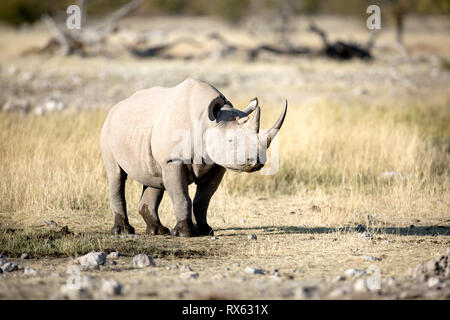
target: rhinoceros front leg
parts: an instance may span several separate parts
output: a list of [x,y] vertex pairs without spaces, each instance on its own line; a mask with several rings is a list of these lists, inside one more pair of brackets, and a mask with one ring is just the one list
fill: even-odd
[[168,192],[172,202],[176,219],[176,226],[171,230],[172,235],[178,236],[189,237],[194,236],[194,227],[192,221],[192,202],[189,196],[188,189],[188,171],[184,165],[175,163],[169,163],[163,168],[162,173],[163,182],[166,190]]
[[114,225],[110,232],[113,234],[134,234],[135,230],[129,223],[127,215],[125,193],[125,186],[127,175],[117,164],[116,170],[109,170],[108,175],[109,186],[110,192],[110,203],[114,216]]
[[154,235],[160,235],[169,234],[170,230],[162,225],[159,219],[158,212],[158,208],[163,197],[164,190],[151,187],[144,186],[141,198],[139,204],[139,212],[144,219],[147,225],[146,233]]
[[196,233],[199,235],[213,235],[213,229],[208,225],[207,220],[207,212],[208,208],[211,198],[216,191],[225,173],[226,169],[220,166],[216,165],[208,171],[208,172],[202,179],[197,182],[197,187],[196,192],[193,203],[193,211],[196,222]]

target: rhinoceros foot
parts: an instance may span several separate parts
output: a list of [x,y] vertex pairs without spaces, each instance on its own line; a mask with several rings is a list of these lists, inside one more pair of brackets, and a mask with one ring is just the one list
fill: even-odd
[[195,226],[195,232],[196,236],[214,236],[214,232],[212,228],[207,224],[199,224]]
[[171,233],[169,229],[160,224],[159,225],[151,226],[147,226],[146,233],[152,235],[164,235],[169,234]]
[[127,226],[128,225],[116,226],[116,225],[111,229],[111,233],[114,235],[123,234],[135,234],[135,231],[133,227],[129,225]]
[[187,237],[191,237],[196,236],[196,234],[194,226],[191,220],[184,220],[177,222],[176,226],[172,229],[171,234],[175,236]]

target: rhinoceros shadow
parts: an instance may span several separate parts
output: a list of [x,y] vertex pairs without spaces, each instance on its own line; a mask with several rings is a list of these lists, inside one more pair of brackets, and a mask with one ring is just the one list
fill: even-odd
[[[258,233],[271,235],[278,234],[323,234],[340,232],[343,233],[358,233],[357,228],[353,227],[334,228],[330,227],[312,227],[290,226],[260,226],[256,227],[235,227],[214,229],[218,232],[223,231],[230,231],[233,233],[228,233],[222,236],[248,235],[248,231],[263,231]],[[369,228],[368,232],[377,235],[388,234],[404,236],[450,236],[450,226],[444,226],[436,225],[434,226],[424,226],[402,227],[386,226],[388,227]]]

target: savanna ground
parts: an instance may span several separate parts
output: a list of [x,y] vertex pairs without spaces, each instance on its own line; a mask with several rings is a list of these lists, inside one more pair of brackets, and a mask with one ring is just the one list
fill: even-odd
[[[405,41],[411,58],[407,59],[392,47],[394,33],[387,27],[377,42],[374,62],[338,62],[320,57],[281,58],[268,55],[252,63],[236,58],[218,62],[213,60],[138,60],[125,54],[119,57],[80,57],[20,56],[20,52],[33,45],[43,44],[48,35],[43,27],[15,30],[3,27],[0,31],[1,97],[3,106],[19,101],[32,111],[28,113],[0,111],[0,253],[23,268],[30,267],[38,271],[36,276],[23,275],[23,270],[0,274],[0,299],[51,299],[70,276],[65,272],[73,258],[92,251],[118,251],[124,255],[115,266],[102,266],[99,270],[81,271],[95,279],[114,278],[124,286],[122,294],[114,298],[206,298],[281,299],[304,298],[303,286],[316,286],[318,298],[449,298],[448,278],[442,290],[421,286],[409,291],[414,284],[407,270],[443,253],[450,244],[450,92],[448,20],[432,18],[427,21],[409,19]],[[210,206],[208,218],[217,238],[203,237],[191,239],[146,235],[144,222],[136,210],[142,186],[128,180],[126,193],[129,217],[138,237],[113,237],[108,233],[114,220],[109,208],[107,181],[99,151],[99,133],[109,107],[141,88],[157,85],[174,85],[189,76],[210,81],[240,108],[256,95],[262,107],[262,126],[269,127],[279,115],[284,97],[289,100],[288,115],[279,136],[280,170],[274,175],[227,173]],[[235,42],[259,41],[244,28],[233,28],[205,18],[160,18],[150,22],[127,20],[127,26],[166,29],[183,23],[185,33],[219,30]],[[333,281],[350,268],[366,269],[372,265],[380,267],[382,280],[395,277],[398,286],[382,284],[381,291],[329,294],[340,285],[352,288],[352,279]],[[349,19],[323,18],[321,24],[333,38],[364,40],[368,35],[361,22]],[[132,256],[145,252],[155,259],[157,266],[144,269],[132,268]],[[166,195],[159,210],[163,225],[173,227],[175,222],[170,201]],[[64,111],[40,114],[35,107],[48,99],[63,101]],[[198,279],[180,279],[181,269],[166,269],[177,262],[188,265],[199,274]],[[319,47],[321,41],[304,30],[296,39],[304,44]],[[247,266],[267,269],[267,275],[253,275],[243,272]],[[360,224],[366,226],[371,236],[363,238],[356,228]],[[364,261],[362,255],[378,256],[382,261]],[[32,259],[20,260],[21,253],[28,253]],[[278,269],[280,278],[272,277],[274,269]],[[257,234],[257,240],[248,240],[250,234]],[[58,225],[42,223],[52,220]]]

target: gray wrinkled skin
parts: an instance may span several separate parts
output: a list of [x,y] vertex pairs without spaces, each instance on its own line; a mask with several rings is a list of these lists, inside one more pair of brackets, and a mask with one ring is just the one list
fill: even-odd
[[[228,146],[222,135],[204,134],[207,130],[232,130],[235,139],[240,139],[245,135],[253,137],[251,147],[258,150],[263,150],[261,158],[265,158],[265,149],[262,145],[268,146],[280,128],[286,114],[287,104],[275,126],[265,133],[259,133],[259,124],[260,110],[257,99],[253,99],[245,110],[241,111],[235,108],[217,89],[205,82],[188,78],[176,86],[171,88],[157,87],[139,91],[116,105],[111,109],[102,128],[100,142],[102,156],[108,179],[110,192],[110,205],[115,217],[114,225],[111,231],[114,234],[134,234],[134,228],[128,223],[125,195],[125,182],[128,176],[144,185],[139,205],[139,211],[147,225],[147,233],[156,235],[170,233],[161,223],[158,216],[158,207],[166,190],[172,201],[177,223],[171,233],[177,236],[212,235],[212,228],[207,224],[206,213],[211,198],[217,189],[227,168],[237,171],[251,172],[260,170],[265,162],[250,156],[244,163],[228,163],[223,154],[216,149],[219,144]],[[177,131],[193,134],[201,123],[201,151],[194,147],[194,139],[190,140],[191,154],[188,160],[185,155],[172,152],[180,142],[172,138]],[[193,201],[189,198],[188,187],[194,181],[198,187]],[[247,116],[255,110],[255,114],[250,120]],[[194,156],[201,159],[200,163],[194,160]],[[196,223],[194,227],[193,217]]]

